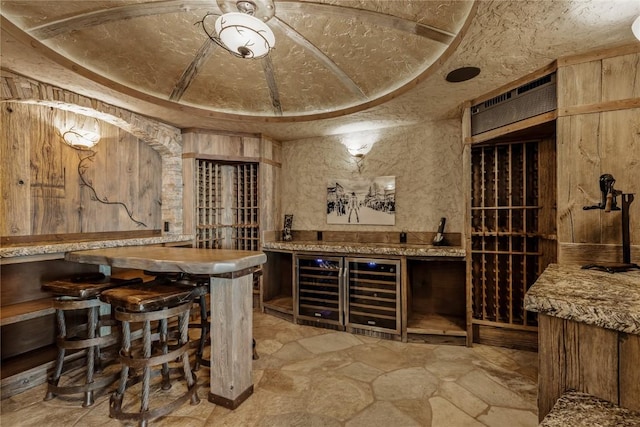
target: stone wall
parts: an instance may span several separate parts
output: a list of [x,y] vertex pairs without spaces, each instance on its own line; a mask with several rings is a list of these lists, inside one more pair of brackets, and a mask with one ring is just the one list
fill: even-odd
[[[294,214],[293,230],[398,231],[436,231],[440,217],[447,217],[447,232],[463,232],[463,201],[462,149],[460,124],[458,120],[445,120],[409,126],[293,141],[283,143],[282,172],[282,195],[281,204],[282,214]],[[396,220],[394,226],[362,225],[327,225],[326,213],[327,183],[329,179],[355,179],[361,177],[368,178],[389,175],[396,176]],[[370,151],[361,161],[360,171],[355,159],[343,144],[355,138],[364,143],[375,141]]]

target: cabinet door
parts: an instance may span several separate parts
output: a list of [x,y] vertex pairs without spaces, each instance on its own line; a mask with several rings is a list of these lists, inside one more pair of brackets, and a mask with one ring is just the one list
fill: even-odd
[[341,325],[343,321],[342,316],[342,303],[341,280],[343,265],[343,260],[339,257],[306,256],[297,258],[297,317]]
[[347,258],[347,296],[346,300],[347,314],[347,326],[387,332],[400,333],[400,300],[399,296],[400,282],[400,260],[389,260],[354,258]]

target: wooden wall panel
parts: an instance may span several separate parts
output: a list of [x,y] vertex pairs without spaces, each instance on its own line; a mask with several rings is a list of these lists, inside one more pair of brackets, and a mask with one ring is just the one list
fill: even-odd
[[580,369],[577,389],[614,403],[618,403],[618,333],[615,331],[581,323],[578,326],[578,339],[577,339]]
[[32,122],[27,120],[11,120],[7,119],[13,114],[20,114],[20,105],[5,104],[0,111],[0,136],[2,143],[0,143],[0,160],[2,164],[0,175],[2,189],[0,197],[0,234],[26,235],[31,233],[31,226],[30,217],[23,213],[31,211],[31,199],[30,195],[31,179],[29,164],[29,147],[23,135],[30,132]]
[[629,54],[610,58],[602,59],[602,102],[634,98],[640,98],[640,54]]
[[640,411],[640,363],[637,362],[640,355],[640,336],[636,335],[620,334],[619,352],[620,376],[620,389],[619,393],[620,397],[620,405],[635,411]]
[[283,216],[280,212],[280,205],[281,143],[267,138],[244,134],[232,135],[197,129],[186,129],[183,134],[183,175],[185,182],[184,199],[185,233],[195,229],[195,215],[194,211],[195,195],[189,185],[195,186],[194,158],[199,158],[235,162],[259,162],[259,172],[260,231],[262,236],[282,227]]
[[560,395],[567,390],[575,390],[586,393],[632,410],[640,410],[640,365],[637,361],[640,356],[640,336],[628,334],[587,324],[562,319],[542,314],[539,318],[539,350],[538,413],[540,421],[549,412]]
[[[152,230],[161,228],[161,205],[162,166],[160,155],[150,146],[118,127],[72,112],[36,105],[7,103],[0,114],[3,124],[0,145],[2,156],[2,204],[0,224],[0,236],[29,236],[95,232]],[[73,126],[79,128],[95,127],[101,133],[101,141],[91,151],[74,149],[63,142],[60,134]],[[133,218],[145,223],[147,227],[141,227],[131,220],[122,205],[107,205],[97,202],[87,186],[83,186],[78,171],[78,164],[84,157],[83,168],[85,178],[95,189],[99,198],[114,202],[123,202],[132,210]]]
[[[558,71],[558,105],[559,117],[557,121],[558,155],[558,219],[559,261],[580,264],[594,262],[593,245],[621,245],[621,211],[606,213],[602,210],[583,210],[584,206],[597,205],[601,200],[599,177],[606,172],[612,174],[616,180],[615,188],[626,193],[640,194],[640,111],[633,102],[615,103],[624,100],[640,100],[640,52],[619,54],[613,50],[610,56],[586,57],[584,62],[561,61]],[[631,224],[630,229],[631,245],[637,245],[640,241],[640,208],[637,199],[630,207]],[[594,261],[621,262],[623,258],[615,256],[615,252],[607,251],[608,258]],[[640,252],[631,250],[632,262],[640,263]],[[572,245],[585,245],[584,257],[580,257],[580,250]]]
[[559,68],[557,72],[558,80],[558,108],[563,107],[592,104],[597,103],[601,101],[601,65],[600,61],[594,61],[592,62],[580,63]]
[[539,360],[538,375],[538,385],[539,389],[538,396],[539,420],[541,420],[552,408],[556,401],[561,395],[565,388],[565,378],[566,374],[565,369],[565,353],[563,327],[564,323],[562,319],[545,315],[540,315],[538,320],[539,324],[539,330],[546,332],[538,334],[538,356]]

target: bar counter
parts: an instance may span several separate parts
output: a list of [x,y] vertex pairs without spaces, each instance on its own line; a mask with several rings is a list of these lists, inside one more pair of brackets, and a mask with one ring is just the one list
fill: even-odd
[[[562,265],[550,264],[526,294],[525,309],[539,313],[538,350],[539,368],[538,409],[540,421],[550,412],[560,397],[571,390],[587,394],[580,399],[581,404],[588,400],[595,405],[599,398],[617,407],[640,412],[640,365],[637,361],[640,356],[640,270],[617,273],[610,273],[596,270],[584,269],[576,265]],[[589,425],[618,425],[614,424],[598,424],[593,419]],[[552,420],[559,415],[554,412],[548,420]],[[577,413],[584,412],[576,408]]]
[[142,246],[99,249],[71,252],[66,255],[66,261],[163,272],[183,272],[210,276],[211,340],[211,351],[210,386],[209,401],[233,409],[237,407],[253,393],[252,373],[252,295],[253,273],[256,267],[266,262],[266,254],[256,251],[221,250],[190,248],[162,247],[146,247]]
[[411,244],[389,243],[326,242],[320,241],[292,241],[288,242],[280,241],[273,241],[263,243],[263,250],[279,250],[303,252],[315,252],[343,254],[372,255],[420,257],[455,257],[464,258],[466,254],[464,247],[452,246],[440,246]]
[[525,295],[525,309],[547,315],[636,335],[640,335],[640,270],[618,273],[611,273],[588,269],[581,269],[580,266],[550,264]]

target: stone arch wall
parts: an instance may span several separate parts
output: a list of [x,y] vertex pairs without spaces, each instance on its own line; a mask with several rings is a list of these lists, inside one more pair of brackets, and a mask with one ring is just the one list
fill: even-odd
[[63,89],[3,70],[0,76],[1,102],[20,102],[44,105],[77,113],[92,117],[114,125],[130,133],[148,144],[161,155],[162,163],[162,221],[171,223],[169,234],[183,234],[183,215],[182,140],[180,129],[139,115],[121,108]]

